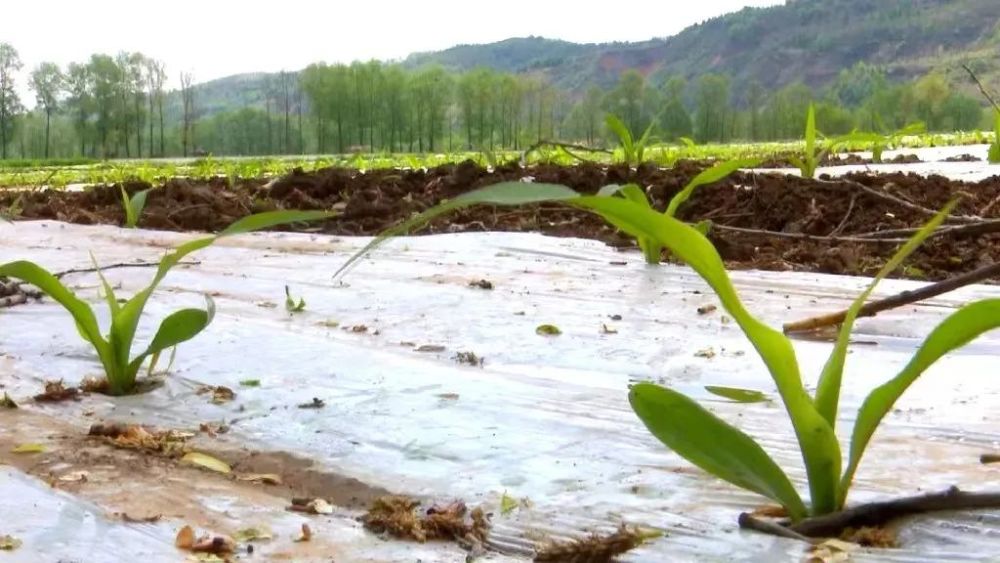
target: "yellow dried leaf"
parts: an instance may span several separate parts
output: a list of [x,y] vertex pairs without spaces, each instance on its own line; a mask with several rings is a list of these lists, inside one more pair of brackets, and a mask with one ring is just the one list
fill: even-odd
[[17,447],[13,448],[12,453],[24,454],[29,453],[41,453],[46,450],[44,445],[33,443],[27,443],[16,446]]
[[217,472],[225,474],[229,474],[231,470],[230,466],[224,462],[216,458],[209,455],[197,452],[190,452],[181,459],[181,463],[186,463],[197,466]]
[[271,485],[282,485],[282,479],[280,475],[274,474],[243,474],[236,477],[237,481],[260,483]]
[[301,527],[301,536],[293,541],[298,542],[310,542],[312,535],[311,529],[307,524],[303,523]]
[[175,539],[175,546],[180,549],[189,550],[192,548],[195,542],[195,534],[194,529],[190,526],[186,524],[178,533]]
[[517,500],[511,497],[505,492],[504,492],[501,498],[500,505],[500,509],[501,515],[505,516],[509,514],[519,506]]
[[12,551],[18,549],[22,544],[21,540],[9,535],[0,536],[0,550],[7,551]]
[[265,526],[247,528],[240,530],[234,535],[234,539],[239,542],[243,542],[260,541],[273,539],[273,534],[271,530]]

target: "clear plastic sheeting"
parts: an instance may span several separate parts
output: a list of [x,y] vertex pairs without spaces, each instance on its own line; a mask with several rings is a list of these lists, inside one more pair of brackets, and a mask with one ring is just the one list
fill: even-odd
[[[338,285],[330,275],[369,239],[270,233],[229,238],[191,257],[200,263],[174,269],[154,296],[140,329],[142,343],[162,316],[184,306],[202,306],[205,292],[217,302],[217,318],[204,334],[181,346],[167,385],[149,394],[115,399],[98,397],[42,409],[82,428],[101,418],[179,428],[222,419],[232,426],[226,440],[256,450],[285,452],[313,460],[320,468],[398,493],[442,500],[458,498],[493,511],[492,550],[521,558],[539,543],[617,527],[622,522],[661,529],[666,535],[629,555],[635,561],[789,560],[802,557],[802,544],[738,530],[736,516],[767,501],[705,475],[662,446],[644,428],[626,403],[629,382],[652,380],[683,391],[759,439],[804,492],[804,472],[790,425],[779,403],[733,404],[707,393],[706,384],[758,389],[776,398],[774,385],[748,342],[721,309],[700,315],[699,306],[717,304],[706,285],[686,267],[644,265],[638,253],[620,253],[594,241],[525,234],[461,234],[397,239],[360,264]],[[850,501],[855,503],[959,486],[972,491],[1000,488],[1000,467],[979,464],[979,456],[999,448],[1000,384],[997,378],[1000,333],[994,332],[940,362],[913,385],[876,435],[861,466]],[[0,381],[15,399],[34,395],[46,379],[75,383],[100,369],[65,312],[49,300],[0,311]],[[858,322],[845,376],[839,434],[848,437],[854,413],[869,390],[897,372],[937,321],[969,299],[1000,295],[997,287],[977,286]],[[0,262],[27,257],[55,271],[89,266],[89,251],[104,265],[155,259],[189,235],[38,222],[0,225]],[[868,280],[825,275],[744,271],[731,274],[748,308],[771,325],[845,307]],[[917,518],[903,529],[904,549],[854,554],[855,560],[916,561],[981,560],[1000,552],[1000,511]],[[797,340],[796,347],[808,385],[813,386],[832,344]],[[107,270],[108,280],[127,295],[145,286],[152,269]],[[106,317],[93,273],[63,278]],[[218,406],[195,394],[199,385],[225,385],[237,391],[236,401]],[[387,560],[399,555],[400,542],[366,543],[366,557]],[[456,561],[461,553],[454,545],[423,549],[423,561]],[[284,286],[307,303],[304,313],[288,314],[284,308]],[[498,506],[504,493],[531,504],[502,515]],[[876,293],[883,296],[919,284],[890,280]],[[4,499],[4,512],[26,510],[32,499]],[[55,515],[40,525],[55,535],[65,523]],[[559,337],[535,334],[541,323],[560,327]],[[483,366],[459,363],[459,352],[473,352]],[[326,404],[321,410],[296,408],[317,398]],[[260,387],[240,387],[247,378],[260,380]],[[469,284],[489,280],[493,290]],[[136,538],[137,549],[155,540]]]

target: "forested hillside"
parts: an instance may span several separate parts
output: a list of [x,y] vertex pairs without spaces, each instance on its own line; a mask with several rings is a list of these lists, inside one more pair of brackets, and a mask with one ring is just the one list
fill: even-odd
[[299,71],[239,75],[192,85],[182,91],[164,91],[163,81],[170,69],[141,53],[96,54],[62,69],[50,64],[32,70],[30,84],[40,104],[29,112],[10,84],[11,70],[19,68],[15,46],[0,44],[0,133],[1,157],[87,156],[94,157],[168,156],[190,154],[245,155],[352,151],[417,151],[518,149],[545,137],[600,145],[609,139],[602,126],[605,113],[618,114],[636,133],[652,122],[658,138],[669,141],[688,136],[702,142],[788,139],[801,135],[807,105],[815,101],[820,129],[831,135],[856,129],[888,132],[919,120],[937,132],[993,127],[983,101],[960,66],[969,62],[989,85],[1000,88],[1000,1],[990,0],[789,0],[784,6],[749,8],[695,25],[673,37],[643,42],[583,45],[532,37],[413,55],[401,62],[317,63]]

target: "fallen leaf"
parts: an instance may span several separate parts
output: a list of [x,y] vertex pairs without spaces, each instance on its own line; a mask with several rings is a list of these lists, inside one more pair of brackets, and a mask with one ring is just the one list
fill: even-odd
[[619,330],[608,327],[608,325],[604,324],[602,324],[602,333],[605,334],[617,334]]
[[0,536],[0,550],[7,551],[12,551],[17,549],[22,546],[22,541],[15,537],[9,535]]
[[273,534],[270,529],[265,526],[261,526],[259,527],[255,527],[247,528],[237,531],[233,539],[239,542],[264,541],[273,539]]
[[238,383],[244,387],[259,387],[261,383],[259,379],[246,379],[248,380],[243,380]]
[[442,394],[438,394],[437,397],[438,397],[445,400],[458,400],[460,396],[459,394],[455,393],[444,393]]
[[4,392],[3,397],[0,401],[0,408],[13,409],[17,409],[18,405],[10,397],[7,392]]
[[88,481],[89,475],[88,471],[77,471],[68,473],[58,478],[59,482],[84,482]]
[[561,334],[562,332],[557,326],[549,324],[541,324],[536,329],[536,334],[547,336],[556,336]]
[[439,345],[422,345],[415,349],[416,352],[429,353],[434,353],[441,352],[445,351],[446,347]]
[[712,347],[709,347],[704,349],[700,350],[695,353],[695,357],[700,357],[708,359],[714,358],[717,355]]
[[501,498],[500,505],[500,509],[501,515],[505,516],[509,514],[519,506],[517,500],[509,496],[505,491]]
[[765,402],[770,400],[768,396],[764,393],[759,391],[732,387],[714,386],[704,386],[707,391],[718,396],[742,403],[750,403]]
[[851,561],[851,552],[857,549],[857,545],[837,539],[830,539],[811,547],[808,552],[807,563],[839,563]]
[[717,310],[717,306],[713,304],[707,304],[709,305],[704,305],[697,308],[697,313],[700,315],[706,315],[713,312]]
[[30,443],[19,445],[12,449],[12,453],[22,454],[35,453],[41,453],[47,450],[43,444]]
[[192,527],[186,524],[177,534],[175,540],[175,546],[180,549],[191,550],[195,542],[195,533]]
[[311,528],[307,524],[303,523],[301,527],[301,536],[293,541],[298,542],[308,542],[311,540],[312,536]]
[[246,482],[262,483],[269,485],[281,485],[282,481],[281,476],[276,474],[245,474],[236,476],[236,480]]
[[70,400],[79,400],[80,389],[73,387],[65,387],[62,381],[53,381],[45,382],[44,387],[44,393],[33,396],[36,402],[60,402]]
[[222,461],[209,455],[197,452],[189,452],[181,458],[181,462],[199,466],[209,470],[225,474],[231,473],[231,469],[229,465]]
[[341,325],[338,321],[332,320],[325,320],[327,321],[322,321],[316,324],[328,328],[337,328]]
[[326,500],[319,498],[314,499],[298,498],[293,498],[289,510],[313,514],[333,514],[333,507]]
[[489,280],[481,279],[476,281],[472,281],[467,284],[471,287],[477,288],[485,290],[490,290],[494,289],[494,285]]

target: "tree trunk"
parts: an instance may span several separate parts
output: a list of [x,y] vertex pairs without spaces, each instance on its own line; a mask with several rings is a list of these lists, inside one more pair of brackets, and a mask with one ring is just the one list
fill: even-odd
[[50,141],[50,128],[51,108],[46,108],[46,118],[45,141],[45,146],[44,155],[45,159],[49,159]]

